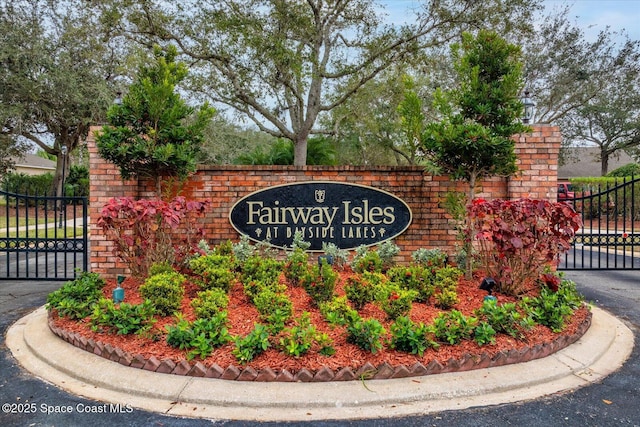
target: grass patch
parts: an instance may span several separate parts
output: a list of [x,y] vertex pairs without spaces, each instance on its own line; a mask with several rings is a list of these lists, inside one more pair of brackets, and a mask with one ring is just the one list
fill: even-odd
[[45,238],[49,239],[60,238],[78,238],[83,237],[83,227],[78,227],[74,228],[68,227],[60,229],[56,228],[42,229],[37,230],[38,232],[34,230],[27,230],[16,233],[15,231],[8,234],[5,232],[0,231],[0,238],[39,238],[43,239]]
[[11,228],[20,227],[24,227],[28,225],[45,224],[47,220],[52,223],[53,215],[48,218],[39,217],[37,222],[34,217],[29,217],[28,221],[24,218],[11,217],[7,218],[6,216],[0,216],[0,228],[6,229],[7,227]]

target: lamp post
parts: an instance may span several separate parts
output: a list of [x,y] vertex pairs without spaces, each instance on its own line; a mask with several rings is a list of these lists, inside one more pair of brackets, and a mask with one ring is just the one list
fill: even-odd
[[63,226],[63,214],[65,206],[65,175],[66,164],[67,146],[63,144],[60,149],[62,156],[62,170],[61,189],[61,193],[62,199],[60,205],[59,228],[61,229]]
[[525,124],[528,124],[533,121],[535,110],[536,103],[530,98],[530,94],[529,90],[525,89],[524,93],[524,97],[522,98],[522,102],[524,106],[524,114],[521,121]]

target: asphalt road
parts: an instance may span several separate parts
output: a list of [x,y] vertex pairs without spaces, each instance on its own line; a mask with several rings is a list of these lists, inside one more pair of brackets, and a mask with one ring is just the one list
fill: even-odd
[[[103,404],[71,395],[23,371],[6,348],[3,336],[10,325],[35,308],[44,304],[47,294],[62,284],[57,282],[0,281],[0,403],[2,407],[0,426],[233,426],[361,426],[474,426],[525,426],[529,427],[568,426],[593,427],[614,426],[640,426],[640,346],[636,345],[631,357],[621,369],[598,383],[574,391],[527,402],[444,412],[415,417],[352,421],[328,421],[308,423],[261,423],[227,420],[182,419],[128,408],[136,402],[122,402],[122,412],[89,412],[102,410]],[[575,281],[587,300],[623,319],[632,330],[638,344],[640,332],[640,271],[573,271],[566,273],[566,277]]]

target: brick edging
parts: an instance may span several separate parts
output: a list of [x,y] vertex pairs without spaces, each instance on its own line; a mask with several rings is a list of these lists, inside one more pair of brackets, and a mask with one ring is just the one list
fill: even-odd
[[48,326],[55,335],[74,346],[109,360],[134,368],[143,369],[158,373],[239,381],[278,382],[312,382],[345,381],[365,379],[385,379],[413,377],[488,368],[530,361],[548,356],[574,343],[584,335],[591,325],[592,317],[591,311],[578,327],[574,334],[557,336],[553,341],[531,347],[526,346],[518,350],[501,351],[492,357],[485,352],[478,354],[465,354],[459,359],[451,358],[444,363],[434,360],[425,366],[420,361],[410,366],[400,365],[394,366],[386,362],[376,366],[368,362],[356,370],[346,367],[334,370],[325,366],[317,371],[304,368],[296,372],[291,372],[286,369],[277,369],[267,368],[256,370],[250,367],[241,368],[233,365],[224,368],[214,363],[208,367],[200,362],[193,363],[184,359],[176,361],[169,359],[158,360],[155,356],[146,358],[139,354],[132,354],[107,344],[87,338],[77,333],[54,326],[53,312],[48,311]]

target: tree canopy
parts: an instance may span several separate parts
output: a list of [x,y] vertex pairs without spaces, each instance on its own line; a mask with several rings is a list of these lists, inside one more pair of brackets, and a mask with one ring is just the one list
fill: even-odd
[[[584,31],[570,20],[568,9],[552,10],[541,18],[542,0],[486,0],[424,0],[416,3],[413,18],[406,24],[385,24],[384,8],[375,0],[189,0],[175,3],[158,0],[44,1],[36,0],[0,0],[0,117],[5,144],[28,141],[58,158],[58,183],[62,164],[59,147],[76,148],[91,124],[102,123],[118,88],[126,93],[135,66],[129,51],[135,48],[149,53],[153,45],[175,46],[190,72],[178,90],[193,104],[206,100],[232,114],[238,125],[252,124],[255,131],[229,124],[220,115],[210,127],[207,155],[211,161],[228,163],[258,145],[283,138],[293,142],[295,165],[306,164],[309,137],[332,137],[338,163],[363,164],[407,164],[419,162],[410,132],[420,132],[410,117],[424,116],[426,122],[439,118],[431,103],[436,87],[445,92],[455,87],[452,57],[442,52],[465,31],[475,34],[481,29],[490,29],[523,47],[525,84],[537,104],[536,122],[559,124],[566,145],[590,141],[601,146],[603,162],[619,148],[634,154],[639,142],[635,135],[639,107],[637,101],[640,55],[639,43],[604,28],[595,40],[586,39]],[[595,112],[605,109],[611,117],[605,121],[602,114]],[[253,143],[256,131],[262,132],[259,143]],[[413,83],[408,93],[405,83],[409,78]]]
[[[601,168],[603,175],[607,173],[609,157],[621,149],[631,153],[640,143],[638,136],[640,111],[639,93],[640,89],[640,41],[631,39],[623,32],[617,33],[608,28],[602,29],[593,40],[585,37],[585,31],[569,19],[569,8],[548,12],[540,21],[539,31],[521,43],[525,48],[525,69],[526,85],[533,95],[537,104],[536,123],[552,123],[559,126],[562,133],[564,147],[589,144],[598,146],[600,150]],[[561,150],[561,162],[565,159]]]
[[[108,124],[96,138],[99,155],[118,166],[122,177],[126,179],[133,177],[151,178],[155,180],[158,195],[160,195],[160,176],[176,176],[183,179],[195,171],[203,136],[202,131],[215,112],[206,104],[198,109],[188,106],[176,91],[176,85],[187,76],[186,64],[176,61],[176,48],[169,48],[163,53],[161,49],[155,48],[152,64],[141,66],[136,79],[120,103],[112,105],[107,114]],[[189,124],[186,119],[192,119]]]
[[92,13],[83,13],[82,2],[78,0],[71,0],[63,2],[44,2],[36,0],[13,0],[0,2],[0,120],[3,135],[14,140],[29,141],[48,153],[59,157],[56,181],[59,195],[61,190],[61,147],[66,146],[70,152],[75,149],[87,133],[90,125],[102,120],[113,95],[109,88],[114,71],[115,63],[110,44],[100,37],[99,26]]
[[[529,129],[519,121],[523,110],[519,95],[523,81],[522,72],[521,51],[519,47],[509,43],[494,31],[480,30],[476,36],[469,33],[463,34],[461,42],[451,45],[454,68],[457,78],[457,86],[447,91],[437,90],[435,106],[442,116],[440,121],[428,124],[425,128],[422,141],[424,150],[441,169],[455,179],[461,179],[468,183],[467,203],[471,203],[474,199],[476,183],[481,178],[501,175],[508,176],[517,172],[514,135]],[[471,275],[472,236],[466,235],[464,241],[467,274]],[[470,219],[468,215],[466,233],[471,232]]]
[[343,104],[365,84],[394,63],[401,62],[421,49],[446,44],[462,30],[500,22],[503,27],[512,27],[527,20],[540,1],[521,1],[432,0],[423,2],[415,23],[397,27],[383,25],[380,10],[372,0],[269,0],[187,1],[171,6],[161,0],[136,2],[113,0],[107,3],[103,17],[115,27],[144,43],[175,43],[196,71],[192,86],[213,101],[225,104],[241,115],[251,120],[264,132],[291,140],[294,144],[294,165],[305,165],[308,135],[324,132],[316,127],[319,116]]
[[562,129],[564,133],[571,136],[572,140],[590,144],[598,146],[602,177],[608,174],[609,158],[622,149],[632,155],[637,154],[640,143],[640,97],[638,76],[612,76],[612,79],[603,90],[597,93],[584,104],[568,115],[562,121]]
[[461,179],[469,183],[468,201],[473,200],[476,183],[479,178],[500,175],[508,176],[516,171],[513,135],[529,129],[519,121],[523,108],[519,95],[522,85],[521,48],[508,43],[494,32],[482,30],[475,36],[466,32],[462,38],[462,42],[451,45],[455,71],[458,78],[458,86],[448,91],[437,90],[435,106],[442,116],[441,121],[428,124],[423,135],[423,149],[431,155],[436,164],[455,179]]

